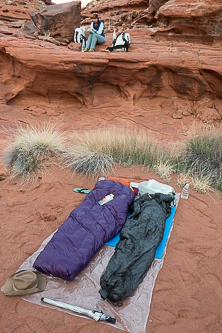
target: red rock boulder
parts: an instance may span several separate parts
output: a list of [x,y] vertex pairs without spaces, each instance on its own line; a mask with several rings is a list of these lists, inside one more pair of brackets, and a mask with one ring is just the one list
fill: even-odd
[[73,2],[67,3],[59,5],[52,5],[43,9],[38,11],[30,12],[30,15],[33,21],[37,28],[39,35],[45,35],[50,36],[61,40],[65,39],[71,41],[73,38],[74,29],[80,26],[81,16],[81,1],[75,1]]

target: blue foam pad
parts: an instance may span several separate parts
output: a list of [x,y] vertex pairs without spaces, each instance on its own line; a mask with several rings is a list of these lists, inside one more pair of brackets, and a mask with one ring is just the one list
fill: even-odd
[[120,231],[115,237],[110,240],[106,242],[106,246],[107,245],[115,247],[118,242],[119,242],[120,238]]
[[172,206],[171,207],[171,212],[170,216],[166,219],[165,226],[165,228],[162,241],[161,242],[157,248],[155,254],[155,258],[157,258],[161,259],[163,254],[164,249],[167,241],[172,224],[174,217],[176,209],[176,207]]
[[[170,216],[166,219],[165,226],[165,228],[162,241],[161,242],[157,248],[156,250],[155,257],[156,258],[162,258],[163,253],[168,237],[172,224],[174,217],[176,209],[176,207],[172,206],[171,207],[171,212]],[[115,247],[118,242],[119,242],[120,238],[120,234],[119,232],[116,236],[107,242],[106,243],[107,245]]]

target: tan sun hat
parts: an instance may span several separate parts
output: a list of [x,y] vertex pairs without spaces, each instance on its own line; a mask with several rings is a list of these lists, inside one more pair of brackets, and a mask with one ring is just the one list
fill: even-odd
[[45,289],[46,285],[46,278],[41,272],[37,272],[25,270],[22,270],[11,275],[7,280],[4,287],[4,294],[8,296],[26,295],[42,291]]

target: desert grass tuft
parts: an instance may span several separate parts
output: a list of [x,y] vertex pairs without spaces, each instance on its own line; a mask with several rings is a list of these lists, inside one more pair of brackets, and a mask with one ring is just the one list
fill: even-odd
[[51,123],[47,123],[42,125],[37,125],[19,126],[15,129],[10,131],[10,135],[12,138],[12,142],[5,150],[3,154],[3,162],[6,167],[11,169],[11,175],[14,177],[20,177],[27,181],[34,178],[37,171],[45,167],[45,164],[54,157],[60,156],[64,150],[64,145],[66,140],[64,133],[60,129],[58,125]]
[[195,175],[197,176],[192,177],[193,188],[199,193],[205,193],[209,190],[211,189],[211,182],[210,177],[206,177],[199,175]]
[[109,128],[111,129],[92,131],[88,132],[81,135],[76,133],[77,136],[72,138],[73,141],[83,142],[88,147],[89,151],[92,151],[106,154],[112,157],[113,161],[119,165],[130,166],[134,164],[140,165],[149,168],[153,168],[153,166],[157,164],[160,159],[165,162],[172,158],[171,154],[166,150],[162,148],[157,147],[155,143],[150,141],[148,134],[142,131],[137,131],[136,129],[128,128]]
[[192,181],[192,180],[189,175],[190,174],[186,174],[180,173],[177,177],[176,185],[180,187],[182,187],[186,184],[189,184],[190,185]]
[[65,133],[56,125],[50,123],[43,125],[20,127],[13,131],[12,142],[5,151],[3,158],[4,164],[10,168],[13,175],[27,179],[31,177],[39,170],[45,167],[48,163],[57,159],[62,167],[68,167],[75,172],[90,176],[104,176],[117,164],[125,166],[138,165],[149,170],[153,170],[163,179],[168,182],[172,173],[178,174],[177,185],[182,186],[186,183],[191,183],[191,179],[196,190],[200,192],[205,192],[210,186],[222,191],[222,138],[221,131],[210,128],[198,130],[196,134],[188,140],[186,144],[180,144],[168,145],[164,147],[154,140],[147,131],[135,128],[108,128],[91,131],[81,132],[75,132],[71,135],[65,137]]
[[65,165],[75,172],[80,173],[84,175],[94,177],[106,175],[107,172],[111,169],[113,165],[113,161],[112,157],[107,154],[97,151],[93,151],[89,149],[89,147],[82,145],[78,145],[80,146],[75,146],[67,150],[63,157],[65,161]]
[[[222,153],[222,142],[220,132],[216,132],[208,129],[198,128],[197,134],[187,142],[187,144],[171,146],[168,145],[167,149],[162,147],[149,136],[145,131],[129,128],[110,128],[110,129],[90,131],[79,136],[77,140],[86,147],[90,153],[104,154],[112,159],[114,163],[125,166],[129,166],[135,164],[154,170],[164,181],[169,181],[171,173],[176,173],[180,175],[177,181],[182,186],[189,181],[187,179],[188,177],[191,184],[191,176],[196,182],[201,183],[198,179],[197,174],[202,182],[221,189],[222,183],[221,177]],[[194,187],[199,191],[202,185]]]
[[193,138],[187,143],[186,156],[186,163],[187,167],[192,175],[198,175],[202,178],[208,179],[210,183],[214,188],[221,189],[222,177],[222,135],[218,133],[210,134],[209,135],[205,134]]
[[163,162],[160,160],[153,168],[156,173],[164,180],[167,182],[169,182],[170,178],[170,176],[173,172],[175,167],[168,162],[169,161]]

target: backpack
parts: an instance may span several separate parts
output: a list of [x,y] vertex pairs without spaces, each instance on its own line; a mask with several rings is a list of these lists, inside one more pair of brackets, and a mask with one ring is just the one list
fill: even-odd
[[131,41],[129,33],[124,33],[126,32],[119,33],[116,37],[116,33],[114,29],[113,36],[113,43],[111,47],[107,47],[107,51],[108,50],[112,52],[114,50],[122,50],[128,52],[128,50],[130,46]]
[[85,32],[85,28],[83,27],[79,27],[81,28],[76,28],[74,32],[74,36],[73,39],[74,43],[81,43],[81,51],[84,51],[86,44]]

